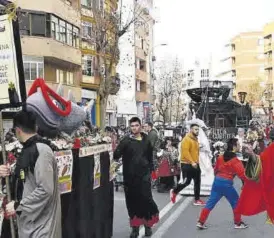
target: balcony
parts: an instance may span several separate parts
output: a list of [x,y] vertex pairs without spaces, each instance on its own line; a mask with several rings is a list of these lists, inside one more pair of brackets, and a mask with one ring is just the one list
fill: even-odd
[[81,15],[79,9],[79,5],[78,1],[74,0],[73,0],[71,4],[66,1],[62,0],[46,0],[42,1],[34,0],[19,0],[18,3],[21,9],[26,9],[34,11],[38,11],[41,12],[41,11],[54,14],[63,19],[71,23],[80,28],[81,24]]
[[57,41],[51,38],[38,37],[28,36],[23,36],[22,35],[21,40],[23,55],[31,55],[40,57],[51,58],[57,60],[59,60],[70,63],[73,65],[77,65],[80,66],[81,64],[81,52],[80,50],[73,47]]
[[136,92],[136,101],[141,102],[150,102],[151,100],[150,95],[146,92]]
[[271,47],[273,45],[269,42],[270,43],[266,43],[264,46],[264,52],[266,53],[272,50]]
[[265,60],[265,69],[271,69],[273,64],[273,62],[272,55],[271,57],[267,57]]
[[136,78],[142,82],[148,82],[148,78],[149,74],[146,72],[139,69],[136,69]]
[[92,45],[91,42],[82,41],[81,48],[82,53],[85,54],[96,55],[95,45]]
[[146,61],[146,58],[147,56],[144,50],[139,47],[135,46],[137,47],[135,47],[136,57],[142,59]]
[[[68,92],[70,89],[72,93],[73,91],[73,96],[74,96],[76,101],[79,102],[81,102],[82,95],[81,94],[81,88],[79,87],[71,86],[67,85],[63,85],[64,93],[65,97],[67,97],[68,93]],[[47,82],[47,85],[54,90],[57,90],[57,88],[59,84],[57,83]],[[26,81],[26,88],[27,92],[28,92],[30,88],[33,83],[33,81]]]

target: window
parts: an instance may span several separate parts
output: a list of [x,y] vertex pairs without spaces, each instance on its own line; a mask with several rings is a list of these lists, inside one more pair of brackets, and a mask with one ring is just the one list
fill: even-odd
[[67,22],[52,15],[51,18],[51,37],[55,39],[56,40],[60,41],[63,43],[70,45],[70,46],[79,47],[79,29],[71,24]]
[[57,69],[56,72],[56,82],[59,83],[64,83],[64,71]]
[[140,92],[140,80],[136,80],[136,91],[139,92]]
[[66,81],[68,85],[73,85],[74,83],[74,74],[71,72],[67,72],[66,77]]
[[91,39],[93,34],[92,31],[92,23],[86,22],[82,22],[82,38],[87,39]]
[[94,76],[93,58],[93,57],[88,55],[84,55],[83,57],[82,55],[82,74],[88,76]]
[[66,22],[62,20],[59,20],[60,37],[60,38],[59,40],[64,43],[67,43],[66,38]]
[[73,46],[77,48],[79,47],[79,29],[75,27],[73,27]]
[[73,44],[72,32],[73,26],[71,24],[67,23],[67,41],[68,45],[72,46]]
[[54,17],[56,16],[51,16],[52,24],[51,23],[52,33],[52,37],[57,40],[59,40],[59,23],[58,18]]
[[46,15],[44,14],[36,14],[32,13],[31,16],[31,35],[36,36],[46,36]]
[[140,60],[140,70],[145,71],[146,71],[146,61],[142,60]]
[[263,46],[264,44],[264,39],[259,39],[258,42],[258,46]]
[[43,58],[37,57],[23,56],[24,70],[24,74],[26,82],[27,81],[35,80],[37,78],[44,78],[44,62]]
[[201,72],[201,78],[208,78],[209,76],[209,69],[202,69]]
[[20,34],[23,35],[30,35],[30,21],[29,14],[27,12],[23,13],[23,11],[20,15],[19,25],[20,27]]
[[92,4],[92,1],[91,3],[92,0],[81,0],[81,5],[87,7],[87,8],[91,8]]

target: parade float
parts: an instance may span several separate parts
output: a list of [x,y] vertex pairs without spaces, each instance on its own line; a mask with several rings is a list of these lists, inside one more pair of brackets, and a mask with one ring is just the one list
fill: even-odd
[[[113,155],[112,151],[111,138],[92,127],[90,121],[89,108],[82,108],[74,101],[72,92],[64,96],[61,84],[56,92],[47,85],[44,79],[35,79],[27,95],[25,83],[18,19],[18,13],[15,4],[5,0],[0,0],[0,5],[4,6],[0,11],[0,81],[1,87],[0,110],[1,156],[1,164],[10,164],[13,173],[17,159],[20,155],[22,146],[15,136],[12,121],[16,112],[20,110],[28,110],[35,113],[37,121],[39,135],[51,141],[51,147],[54,151],[59,170],[59,185],[61,196],[63,238],[83,237],[108,238],[112,236],[113,214],[113,180],[115,173],[115,165],[112,161]],[[16,218],[5,219],[4,204],[12,200],[20,201],[20,196],[17,192],[17,185],[13,174],[3,180],[0,187],[0,219],[1,237],[12,238],[18,237],[17,230]]]
[[[237,128],[243,128],[247,129],[249,125],[249,122],[252,118],[252,113],[250,105],[246,103],[244,97],[240,99],[240,104],[232,99],[233,82],[207,81],[200,81],[200,88],[191,88],[187,90],[187,94],[191,99],[189,106],[191,113],[195,112],[196,117],[204,121],[205,123],[210,129],[209,137],[211,141],[215,142],[220,141],[225,141],[237,135]],[[243,95],[246,96],[246,93]]]

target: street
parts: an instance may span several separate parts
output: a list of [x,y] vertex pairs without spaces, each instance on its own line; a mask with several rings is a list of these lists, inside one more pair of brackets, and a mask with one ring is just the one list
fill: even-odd
[[[266,219],[266,215],[264,214],[252,217],[243,217],[243,219],[249,226],[249,228],[244,230],[235,230],[233,224],[233,220],[231,208],[226,200],[222,199],[212,212],[208,220],[208,230],[196,230],[196,224],[201,208],[192,206],[192,197],[181,197],[177,203],[173,206],[169,201],[169,193],[157,193],[157,191],[153,191],[154,198],[159,207],[161,221],[154,229],[154,233],[153,238],[183,238],[181,237],[190,238],[210,238],[214,237],[231,238],[238,238],[242,237],[255,238],[268,238],[273,237],[274,231],[274,227],[265,223]],[[130,230],[128,225],[128,221],[123,192],[121,188],[120,191],[115,193],[114,230],[114,234],[113,238],[128,238]],[[140,237],[144,237],[143,229],[140,229]]]

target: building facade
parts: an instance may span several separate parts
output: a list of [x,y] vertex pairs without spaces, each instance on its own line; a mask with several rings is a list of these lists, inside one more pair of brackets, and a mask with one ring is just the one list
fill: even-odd
[[273,71],[274,63],[272,53],[273,55],[274,45],[274,22],[265,25],[263,30],[264,44],[264,52],[265,58],[264,65],[266,81],[266,99],[269,103],[269,106],[273,106],[274,99],[273,96],[273,83],[274,85]]
[[230,43],[225,46],[225,55],[221,62],[221,72],[217,75],[217,79],[221,81],[233,81],[235,84],[233,95],[234,99],[238,99],[237,94],[242,91],[249,93],[251,89],[251,85],[257,80],[265,80],[264,65],[264,49],[263,32],[258,32],[248,32],[242,33],[238,35],[231,39]]
[[153,102],[153,87],[154,85],[152,72],[153,62],[153,51],[154,41],[153,34],[154,20],[152,16],[153,2],[152,0],[147,0],[145,1],[135,1],[136,6],[135,7],[138,17],[135,23],[135,54],[136,88],[136,95],[135,97],[137,105],[137,115],[141,118],[143,122],[150,121],[151,119],[151,106]]
[[72,0],[68,1],[58,0],[39,1],[31,0],[30,1],[18,0],[16,2],[21,9],[20,19],[19,19],[23,59],[25,76],[27,91],[32,84],[33,80],[40,77],[45,79],[50,87],[56,89],[59,83],[63,83],[65,94],[71,89],[77,101],[81,101],[81,90],[80,86],[81,80],[81,62],[80,39],[80,28],[81,24],[80,17],[80,6],[78,0]]
[[[88,99],[89,100],[95,100],[95,102],[92,111],[92,115],[94,115],[94,119],[92,123],[100,127],[100,120],[101,122],[100,113],[100,100],[99,95],[97,92],[99,88],[100,84],[100,78],[97,70],[98,66],[96,60],[96,56],[98,52],[96,52],[95,36],[94,29],[96,20],[94,16],[93,11],[92,0],[80,0],[81,8],[81,38],[82,42],[81,45],[82,77],[81,86],[83,90],[90,91],[90,95],[96,95],[96,99]],[[117,11],[118,5],[118,0],[98,0],[97,3],[102,15],[105,14],[113,14]],[[83,103],[86,103],[87,99],[85,98],[83,98]],[[109,121],[108,112],[106,121]],[[113,72],[114,74],[117,72]]]

